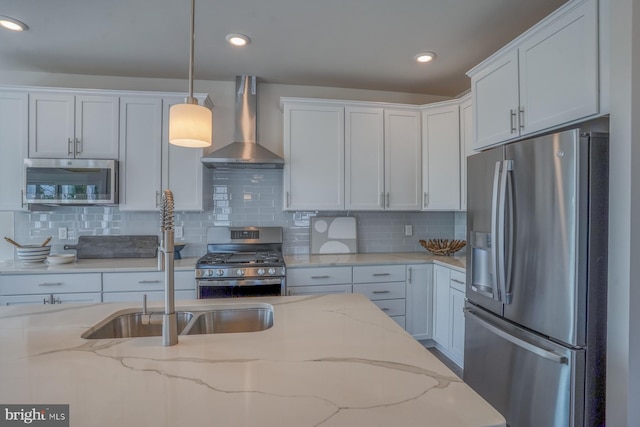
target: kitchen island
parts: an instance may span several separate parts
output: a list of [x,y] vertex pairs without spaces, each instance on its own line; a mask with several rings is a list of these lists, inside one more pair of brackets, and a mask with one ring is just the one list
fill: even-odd
[[[266,302],[274,306],[274,325],[269,329],[258,332],[181,336],[178,345],[164,348],[159,337],[89,340],[80,337],[85,331],[113,313],[133,306],[125,303],[82,305],[0,307],[0,404],[70,404],[70,426],[279,426],[505,426],[504,418],[362,294],[303,297],[252,298],[250,302]],[[238,304],[237,300],[200,300],[179,304],[178,309],[202,309],[213,304]]]

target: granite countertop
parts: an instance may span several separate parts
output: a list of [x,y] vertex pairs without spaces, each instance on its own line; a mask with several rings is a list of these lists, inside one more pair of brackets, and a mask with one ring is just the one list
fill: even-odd
[[[132,306],[125,303],[86,305],[0,307],[0,332],[3,344],[0,348],[0,401],[4,404],[70,404],[70,425],[90,427],[107,425],[168,427],[181,426],[384,426],[506,426],[504,418],[362,294],[317,296],[254,298],[252,302],[266,302],[274,305],[274,327],[260,332],[181,336],[178,346],[162,347],[160,337],[121,339],[85,340],[80,337],[88,328],[117,311]],[[206,307],[211,304],[238,304],[235,300],[199,300],[177,305]]]
[[376,253],[342,254],[302,255],[285,256],[285,261],[287,268],[306,267],[320,267],[362,264],[360,265],[375,264],[404,264],[435,263],[464,272],[466,268],[466,259],[464,255],[458,256],[440,256],[432,255],[426,252],[409,252],[405,253]]
[[[99,273],[120,272],[153,271],[158,270],[158,263],[157,258],[118,258],[114,259],[78,259],[71,263],[54,265],[50,265],[45,262],[32,264],[24,264],[18,261],[4,261],[0,262],[0,274],[14,274],[67,273],[86,273],[95,272]],[[183,270],[194,270],[198,258],[183,258],[185,259],[175,260],[174,267],[176,271]]]

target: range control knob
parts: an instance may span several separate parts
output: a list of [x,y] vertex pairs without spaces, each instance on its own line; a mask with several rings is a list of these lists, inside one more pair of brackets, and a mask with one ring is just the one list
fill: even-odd
[[213,276],[214,272],[213,274],[213,270],[205,270],[204,273],[205,276]]
[[243,276],[245,275],[245,271],[242,269],[238,269],[236,272],[237,276]]
[[260,276],[264,275],[265,271],[264,268],[260,268],[257,270],[257,274]]
[[222,269],[217,269],[216,271],[216,275],[219,277],[224,275],[224,270]]
[[268,274],[271,275],[275,275],[276,271],[274,268],[269,268],[268,270]]

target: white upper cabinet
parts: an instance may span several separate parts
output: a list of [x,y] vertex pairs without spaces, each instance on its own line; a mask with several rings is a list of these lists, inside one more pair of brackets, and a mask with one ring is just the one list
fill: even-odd
[[460,189],[460,210],[466,210],[467,206],[467,178],[466,174],[467,162],[467,157],[476,153],[472,150],[474,138],[473,135],[473,109],[471,97],[470,95],[464,97],[460,103]]
[[[201,149],[176,146],[169,143],[169,119],[169,110],[172,105],[183,103],[185,98],[163,98],[162,153],[162,189],[172,189],[176,211],[204,211],[204,197],[212,198],[212,194],[204,194],[204,166],[201,161],[203,150]],[[200,99],[201,106],[204,100]]]
[[420,125],[418,110],[346,105],[345,111],[345,209],[352,210],[418,210],[420,193]]
[[384,110],[380,108],[347,106],[345,110],[345,208],[349,210],[379,210],[384,208],[385,179]]
[[385,202],[385,210],[419,210],[421,206],[421,163],[420,112],[416,110],[400,109],[385,109],[384,113],[385,121]]
[[344,172],[345,168],[344,141],[344,106],[321,103],[299,102],[284,102],[284,153],[285,161],[284,174],[285,210],[344,210]]
[[598,5],[596,0],[586,0],[581,2],[575,1],[568,3],[504,49],[470,71],[475,115],[475,126],[476,142],[473,148],[479,149],[599,114],[599,62]]
[[151,97],[123,97],[121,101],[120,154],[119,164],[120,181],[119,210],[124,211],[151,211],[159,209],[161,184],[162,148],[162,99]]
[[434,107],[425,107],[422,112],[422,186],[423,190],[422,205],[423,210],[460,210],[461,189],[460,184],[461,179],[460,170],[460,133],[459,106],[458,102],[449,102],[447,103],[439,103]]
[[64,93],[34,92],[29,95],[29,158],[71,158],[118,159],[119,135],[119,98],[115,96],[79,95]]
[[0,149],[2,153],[0,157],[0,210],[6,210],[10,211],[23,209],[22,196],[24,189],[24,181],[23,161],[27,156],[28,112],[28,96],[26,92],[0,91]]

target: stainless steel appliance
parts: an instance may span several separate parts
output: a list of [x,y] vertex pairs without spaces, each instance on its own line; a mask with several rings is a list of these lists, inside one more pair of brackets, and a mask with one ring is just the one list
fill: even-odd
[[63,205],[112,205],[118,203],[118,183],[117,160],[65,159],[24,159],[24,179],[25,185],[23,203],[30,204]]
[[606,324],[608,173],[608,135],[589,131],[589,124],[580,127],[492,149],[468,158],[468,241],[465,328],[464,380],[498,410],[512,427],[545,426],[589,426],[604,425]]
[[261,296],[275,296],[284,295],[285,287],[285,265],[282,253],[282,227],[212,227],[207,230],[207,253],[198,260],[196,267],[197,298],[215,298]]

